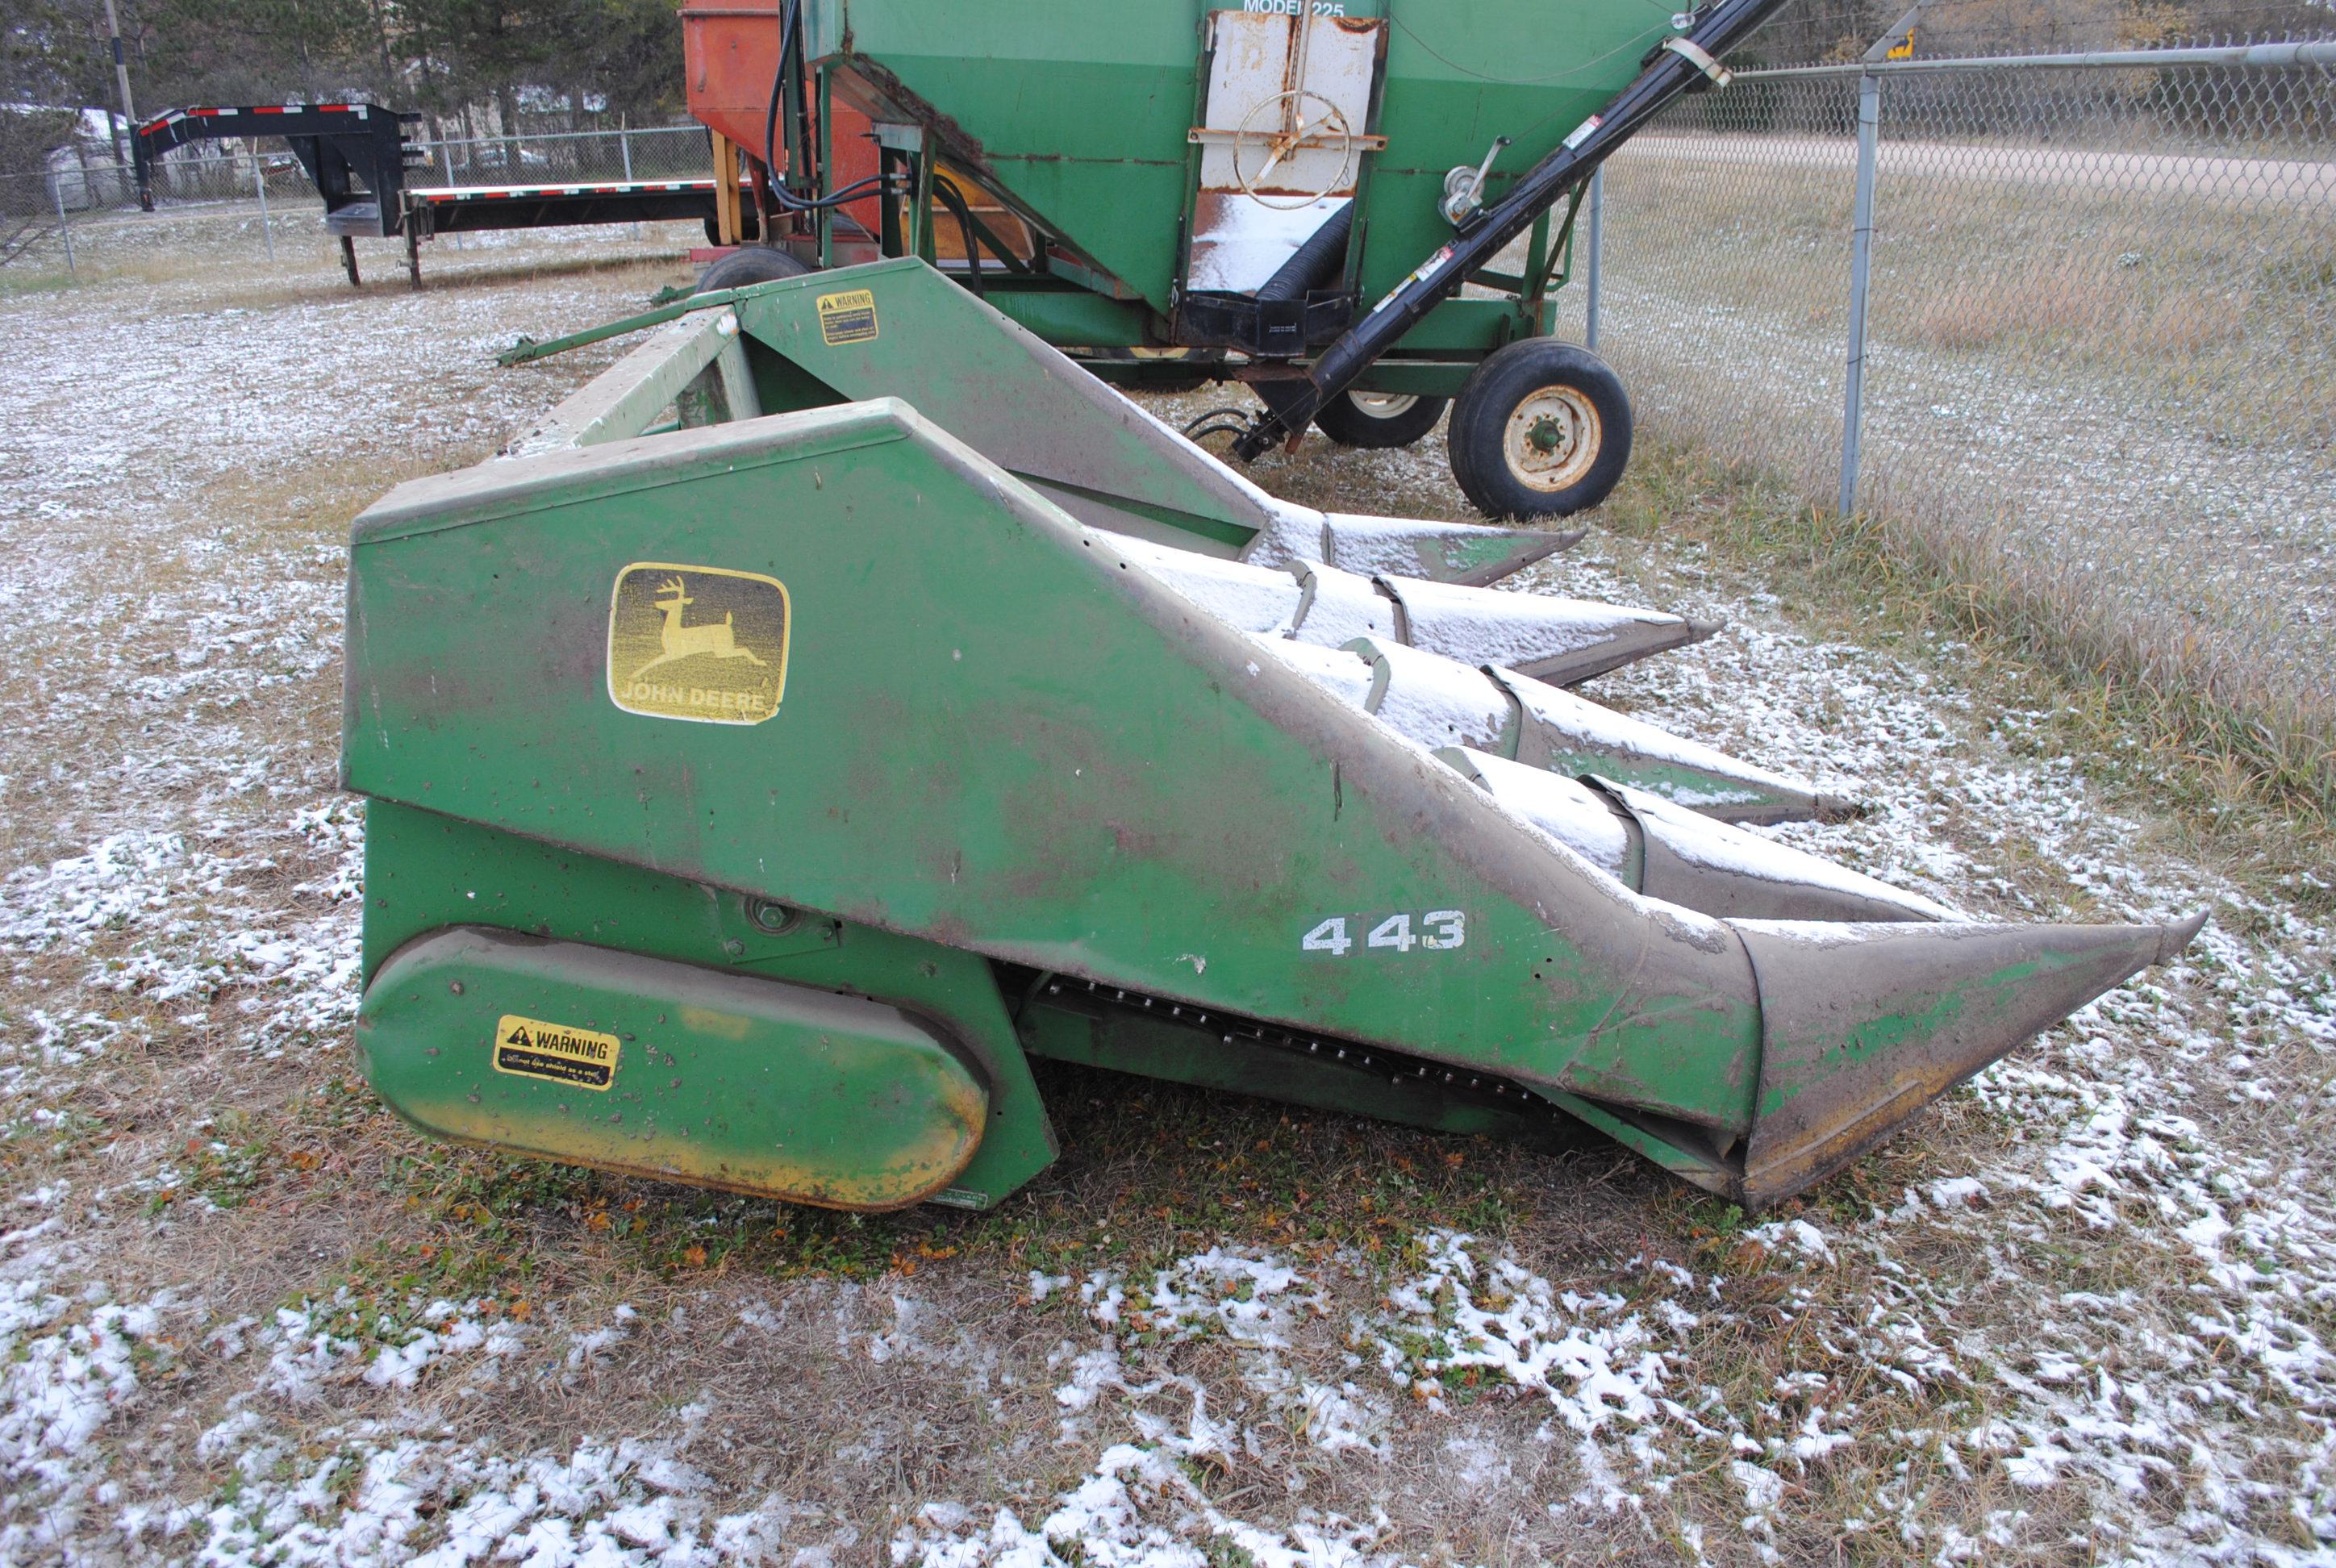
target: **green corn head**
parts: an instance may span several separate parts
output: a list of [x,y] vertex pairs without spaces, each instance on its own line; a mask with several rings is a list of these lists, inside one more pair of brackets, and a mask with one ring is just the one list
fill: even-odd
[[362,1046],[375,1085],[403,1115],[434,1135],[807,1203],[879,1210],[929,1199],[984,1207],[1033,1177],[1056,1151],[1027,1059],[1046,1056],[1458,1131],[1531,1136],[1571,1117],[1749,1207],[1796,1192],[1875,1142],[1970,1073],[2188,940],[2197,928],[1994,925],[1772,843],[1737,826],[1853,810],[1809,786],[1610,712],[1562,687],[1711,630],[1658,612],[1504,593],[1483,586],[1564,542],[1555,535],[1316,512],[1270,498],[974,298],[911,260],[819,275],[718,297],[666,326],[498,461],[399,487],[356,522],[348,612],[346,783],[369,798]]

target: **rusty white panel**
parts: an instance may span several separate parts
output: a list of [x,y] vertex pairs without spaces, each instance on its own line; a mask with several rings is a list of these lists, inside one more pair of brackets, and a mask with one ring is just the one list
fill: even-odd
[[[1202,122],[1206,129],[1232,134],[1247,122],[1251,132],[1271,134],[1293,129],[1286,116],[1292,108],[1302,114],[1301,127],[1328,120],[1328,105],[1335,105],[1357,137],[1368,131],[1368,107],[1383,21],[1376,18],[1306,17],[1241,11],[1214,12],[1210,88]],[[1242,151],[1242,164],[1261,193],[1283,192],[1292,197],[1351,190],[1358,158],[1337,147],[1299,149],[1259,180],[1254,179],[1264,161],[1256,146]],[[1204,146],[1201,178],[1203,189],[1241,190],[1230,141],[1217,141]],[[1319,95],[1266,108],[1251,117],[1260,104],[1294,89]]]
[[[1240,129],[1244,117],[1262,101],[1290,87],[1297,19],[1276,14],[1221,10],[1212,15],[1211,75],[1202,122],[1204,128],[1231,134]],[[1238,189],[1231,145],[1223,141],[1204,144],[1200,181],[1203,190]]]
[[[1359,171],[1361,149],[1337,139],[1334,105],[1352,136],[1365,135],[1383,20],[1226,10],[1212,14],[1212,68],[1202,126],[1221,135],[1203,143],[1188,282],[1194,288],[1249,290],[1263,283],[1290,254],[1350,196]],[[1294,131],[1333,141],[1333,145],[1293,148],[1269,168],[1274,138]],[[1246,127],[1241,147],[1231,139]]]
[[1238,192],[1202,190],[1196,196],[1188,287],[1204,290],[1253,291],[1268,280],[1307,238],[1350,199],[1344,196],[1328,199],[1295,209],[1267,205]]

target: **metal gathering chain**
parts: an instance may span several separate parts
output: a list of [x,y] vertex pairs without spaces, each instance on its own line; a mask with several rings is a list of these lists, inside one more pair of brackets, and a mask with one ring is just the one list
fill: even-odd
[[1510,1106],[1527,1106],[1556,1113],[1526,1087],[1494,1076],[1453,1069],[1442,1064],[1310,1033],[1282,1029],[1244,1018],[1217,1013],[1161,997],[1090,980],[1058,976],[1048,979],[1045,987],[1047,996],[1063,996],[1065,989],[1136,1011],[1148,1012],[1195,1027],[1212,1029],[1225,1045],[1243,1041],[1383,1077],[1393,1086],[1430,1088]]

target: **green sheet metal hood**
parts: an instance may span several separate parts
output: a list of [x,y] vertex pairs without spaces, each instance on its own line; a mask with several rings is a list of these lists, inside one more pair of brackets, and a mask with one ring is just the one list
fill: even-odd
[[[876,119],[918,122],[939,133],[952,157],[1067,240],[1155,308],[1166,312],[1176,277],[1191,184],[1189,132],[1198,122],[1200,66],[1208,12],[1231,7],[1193,2],[1125,7],[1067,0],[971,6],[938,0],[811,0],[804,10],[810,54],[838,68],[838,93]],[[1643,51],[1668,30],[1669,13],[1620,0],[1479,0],[1468,5],[1440,3],[1397,6],[1389,31],[1377,130],[1387,147],[1370,160],[1364,196],[1365,297],[1383,294],[1452,235],[1437,209],[1448,169],[1482,161],[1495,137],[1509,137],[1488,189],[1494,196],[1637,75]],[[1347,15],[1385,15],[1382,0],[1344,0]]]

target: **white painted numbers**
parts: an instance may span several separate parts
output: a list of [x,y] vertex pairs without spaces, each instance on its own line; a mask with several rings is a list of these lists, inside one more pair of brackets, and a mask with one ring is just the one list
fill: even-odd
[[1301,940],[1301,950],[1309,951],[1327,951],[1338,956],[1344,956],[1354,945],[1348,933],[1348,920],[1344,917],[1333,917],[1323,920],[1305,934]]
[[1416,917],[1408,912],[1398,912],[1375,919],[1371,916],[1333,916],[1322,920],[1301,936],[1301,950],[1343,957],[1358,946],[1350,930],[1368,926],[1361,945],[1366,950],[1383,950],[1406,953],[1414,950],[1449,950],[1463,947],[1465,938],[1465,912],[1455,910],[1436,910]]
[[1243,0],[1242,10],[1248,13],[1294,16],[1309,15],[1317,17],[1343,17],[1347,15],[1346,5],[1339,0]]

